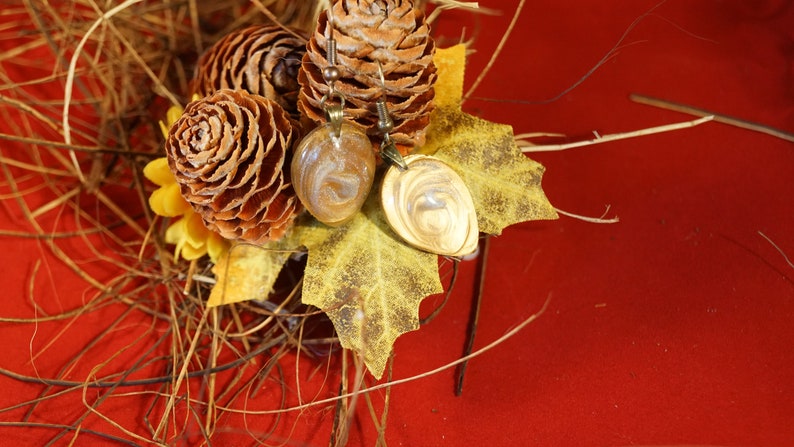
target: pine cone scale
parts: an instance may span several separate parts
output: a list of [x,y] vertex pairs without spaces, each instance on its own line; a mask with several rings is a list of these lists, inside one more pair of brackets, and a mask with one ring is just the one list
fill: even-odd
[[252,95],[244,91],[220,90],[208,97],[188,104],[183,115],[171,128],[166,146],[170,168],[175,174],[183,196],[203,219],[207,227],[218,232],[227,239],[241,239],[254,243],[280,238],[301,210],[289,181],[288,168],[291,157],[291,145],[299,135],[292,129],[296,125],[277,103],[257,95]]
[[221,89],[245,90],[251,93],[263,96],[276,102],[294,117],[297,117],[297,98],[299,86],[296,80],[297,74],[305,49],[306,39],[275,25],[249,27],[226,36],[210,48],[199,60],[194,81],[191,86],[192,91],[200,96],[205,96]]

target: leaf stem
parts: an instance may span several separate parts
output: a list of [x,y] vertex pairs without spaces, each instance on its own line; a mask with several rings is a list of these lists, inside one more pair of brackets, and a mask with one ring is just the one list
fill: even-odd
[[[473,297],[470,317],[468,329],[468,336],[466,344],[464,348],[463,357],[466,358],[472,353],[476,334],[484,290],[488,253],[490,242],[490,235],[486,234],[480,242],[480,258],[477,265],[476,292]],[[464,378],[468,363],[467,359],[458,366],[455,395],[460,397],[462,394]]]

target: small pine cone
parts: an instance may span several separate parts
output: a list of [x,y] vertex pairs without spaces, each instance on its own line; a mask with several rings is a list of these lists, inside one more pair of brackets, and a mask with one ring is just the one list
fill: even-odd
[[[341,79],[335,83],[335,89],[344,95],[346,100],[345,114],[365,129],[372,138],[378,134],[375,104],[384,92],[377,63],[380,62],[385,78],[386,104],[396,127],[391,134],[403,156],[414,147],[424,145],[425,133],[433,106],[434,91],[433,86],[436,79],[436,70],[433,60],[435,45],[422,11],[414,7],[412,0],[338,0],[333,4],[334,38],[337,42],[337,65],[341,72]],[[303,116],[315,122],[323,122],[324,114],[320,106],[321,99],[329,91],[321,71],[329,65],[327,58],[327,41],[331,32],[328,15],[321,15],[315,32],[309,41],[299,75],[301,87],[298,105]]]
[[291,146],[300,137],[294,129],[296,125],[279,105],[269,99],[243,91],[219,90],[210,96],[188,104],[183,114],[171,127],[165,146],[170,169],[175,174],[182,195],[202,217],[208,228],[228,239],[260,243],[281,238],[302,208],[291,185],[289,170],[292,155]]
[[305,52],[306,39],[296,32],[292,33],[279,26],[273,25],[249,27],[227,35],[206,51],[199,60],[191,92],[203,97],[221,89],[245,90],[251,93],[263,96],[276,102],[294,117],[298,118],[297,101],[299,86],[297,78],[302,58]]

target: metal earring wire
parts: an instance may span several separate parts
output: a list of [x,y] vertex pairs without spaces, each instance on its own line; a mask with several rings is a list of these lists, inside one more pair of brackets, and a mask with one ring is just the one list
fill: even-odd
[[382,137],[382,141],[380,147],[380,154],[382,159],[392,165],[396,166],[403,171],[409,168],[391,138],[390,133],[394,128],[394,123],[388,111],[386,100],[386,90],[385,77],[380,63],[378,60],[378,70],[380,78],[382,91],[381,97],[376,102],[376,108],[378,115],[378,130]]
[[[327,41],[326,54],[328,65],[322,69],[322,76],[328,87],[328,91],[322,98],[320,102],[320,108],[323,109],[327,122],[331,123],[334,136],[339,137],[341,130],[341,126],[343,119],[343,112],[345,105],[345,99],[344,95],[336,91],[335,84],[341,77],[341,72],[337,66],[337,43],[334,37],[334,29],[333,16],[330,17],[328,26],[330,27],[329,37]],[[339,98],[339,103],[330,105],[326,102],[333,97]]]

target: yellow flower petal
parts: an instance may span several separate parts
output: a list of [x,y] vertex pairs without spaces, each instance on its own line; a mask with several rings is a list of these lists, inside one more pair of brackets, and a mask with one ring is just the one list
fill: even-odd
[[171,244],[178,244],[184,240],[186,219],[182,218],[174,222],[166,229],[165,238],[165,242]]
[[181,214],[185,214],[192,211],[191,205],[185,200],[180,191],[179,185],[174,184],[163,187],[162,188],[166,190],[167,196],[163,197],[167,200],[167,209],[175,216]]
[[208,255],[209,255],[212,262],[217,264],[218,260],[222,258],[228,250],[230,246],[229,241],[223,238],[219,235],[217,233],[211,232],[206,242]]
[[155,213],[161,216],[170,217],[174,217],[182,215],[191,210],[190,206],[181,195],[177,183],[163,186],[154,191],[149,198],[149,202],[150,206]]
[[190,221],[197,217],[200,221],[200,216],[191,213],[171,224],[167,229],[165,235],[165,242],[176,245],[174,255],[175,260],[181,257],[187,260],[192,260],[197,259],[207,254],[207,249],[206,238],[190,238]]
[[206,244],[202,244],[198,247],[194,247],[189,244],[184,244],[181,248],[181,256],[185,259],[190,261],[193,260],[198,259],[207,254],[207,249]]
[[192,239],[186,236],[183,240],[184,244],[183,245],[183,249],[187,248],[195,250],[204,250],[206,253],[206,239]]
[[148,179],[159,186],[175,183],[176,180],[168,165],[166,156],[151,161],[144,167],[143,174]]
[[196,213],[191,213],[185,216],[186,223],[185,226],[185,239],[188,240],[191,245],[196,246],[204,244],[211,233],[206,227],[200,215]]
[[[184,108],[180,106],[176,105],[169,108],[166,113],[166,122],[159,121],[159,125],[164,138],[168,138],[169,133],[170,129],[177,120],[181,117],[184,112]],[[193,96],[196,97],[196,95]]]
[[166,122],[169,127],[173,125],[181,116],[184,112],[184,108],[177,105],[169,107],[166,114]]
[[166,229],[165,238],[166,243],[172,244],[176,245],[174,253],[174,261],[177,261],[182,251],[185,241],[184,235],[185,233],[185,226],[186,220],[182,218],[173,223]]
[[161,119],[160,121],[158,121],[161,132],[164,138],[167,140],[168,138],[170,126],[166,125]]
[[186,212],[183,217],[175,221],[166,229],[165,238],[166,243],[176,245],[174,255],[175,260],[181,257],[187,260],[194,260],[208,254],[214,263],[229,250],[230,243],[219,235],[207,229],[201,217],[191,209]]

